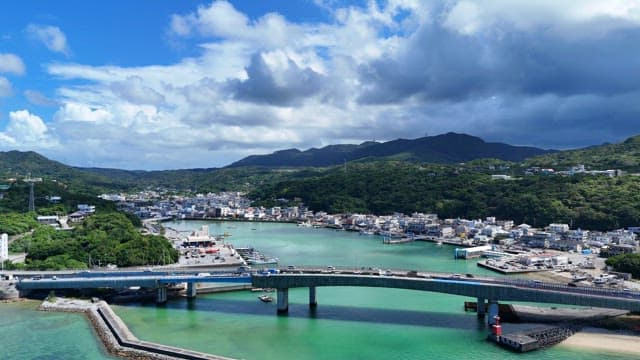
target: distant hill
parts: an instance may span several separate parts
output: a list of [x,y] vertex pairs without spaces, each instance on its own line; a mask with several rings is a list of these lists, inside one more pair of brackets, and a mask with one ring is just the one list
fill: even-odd
[[477,137],[464,134],[448,133],[446,134],[409,140],[401,139],[381,143],[375,142],[365,142],[359,145],[330,145],[319,149],[315,148],[304,151],[293,149],[282,150],[266,155],[253,155],[233,163],[228,167],[255,166],[280,167],[295,167],[306,166],[321,167],[341,164],[345,161],[368,160],[398,160],[418,162],[443,163],[456,163],[485,158],[493,158],[502,160],[518,162],[527,158],[552,152],[553,151],[530,147],[514,146],[502,143],[489,143]]
[[236,191],[246,191],[263,183],[298,174],[307,174],[310,170],[295,172],[284,172],[261,168],[227,168],[189,169],[156,171],[126,170],[102,168],[85,168],[69,166],[47,158],[35,152],[8,151],[0,153],[0,183],[5,179],[14,178],[21,180],[28,175],[56,181],[77,193],[95,195],[106,192],[123,192],[160,187],[167,189],[188,190],[205,192]]
[[102,189],[122,189],[126,188],[124,183],[105,174],[93,173],[52,160],[32,151],[23,152],[15,151],[0,152],[0,178],[17,178],[19,181],[29,174],[33,177],[37,177],[45,179],[55,180],[66,186],[71,187],[75,192],[87,194],[92,194]]
[[558,170],[564,170],[574,165],[583,164],[589,169],[594,170],[618,169],[636,172],[640,171],[640,134],[629,138],[622,142],[614,144],[605,144],[597,146],[592,146],[581,149],[560,151],[535,157],[528,159],[524,162],[524,166],[534,166],[549,167]]

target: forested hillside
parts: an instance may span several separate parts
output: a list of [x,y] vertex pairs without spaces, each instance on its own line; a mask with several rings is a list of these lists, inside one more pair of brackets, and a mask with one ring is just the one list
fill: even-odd
[[325,175],[312,178],[286,181],[257,189],[249,195],[259,203],[269,204],[278,198],[294,199],[298,198],[311,208],[332,213],[364,213],[387,214],[397,211],[406,213],[417,212],[433,212],[444,218],[449,217],[482,218],[488,216],[495,216],[502,219],[512,219],[519,223],[524,222],[534,226],[543,226],[553,222],[563,222],[587,229],[608,229],[640,225],[640,180],[636,177],[630,176],[615,178],[588,176],[528,176],[515,180],[492,180],[489,175],[454,167],[417,165],[401,162],[352,164],[347,170],[337,168]]

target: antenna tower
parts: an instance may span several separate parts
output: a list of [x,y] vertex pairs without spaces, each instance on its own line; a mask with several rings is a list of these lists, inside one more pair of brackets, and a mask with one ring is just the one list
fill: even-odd
[[24,180],[24,182],[26,182],[30,184],[29,198],[29,212],[35,212],[35,204],[34,187],[34,183],[37,182],[42,182],[42,178],[37,178],[31,177],[30,173]]

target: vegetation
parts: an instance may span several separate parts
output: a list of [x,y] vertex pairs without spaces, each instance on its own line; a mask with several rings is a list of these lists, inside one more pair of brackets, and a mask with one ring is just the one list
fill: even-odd
[[15,235],[25,233],[35,228],[38,224],[33,213],[27,213],[23,214],[17,213],[4,213],[0,215],[0,233],[6,233],[9,235]]
[[640,136],[634,136],[621,143],[613,144],[606,144],[582,149],[558,152],[535,157],[529,159],[524,162],[524,166],[539,166],[564,170],[572,166],[579,164],[583,164],[589,169],[596,170],[619,169],[631,172],[636,172],[640,171]]
[[136,229],[129,218],[121,213],[113,212],[102,212],[91,216],[72,231],[58,231],[49,226],[37,226],[33,232],[13,242],[10,246],[10,250],[14,252],[27,252],[28,256],[23,268],[40,270],[85,269],[95,265],[101,265],[114,264],[120,267],[154,264],[167,264],[176,262],[178,258],[178,253],[164,237],[151,235],[141,235]]
[[[90,204],[95,205],[97,210],[114,211],[115,207],[112,202],[101,200],[94,195],[90,195],[79,193],[69,190],[66,185],[56,181],[45,181],[34,184],[34,204],[37,211],[38,215],[47,215],[66,214],[77,210],[78,204]],[[13,184],[9,190],[5,193],[3,198],[0,202],[0,213],[8,212],[13,213],[27,213],[29,205],[29,184],[20,182]],[[52,202],[51,198],[58,195],[62,200]]]
[[515,146],[499,143],[487,143],[479,138],[463,134],[448,133],[440,135],[415,139],[399,139],[380,143],[371,141],[356,145],[331,145],[318,149],[314,148],[304,151],[293,149],[277,151],[271,154],[249,156],[230,165],[230,167],[247,166],[295,167],[322,166],[332,166],[342,164],[346,161],[368,161],[397,160],[413,162],[447,163],[449,164],[469,161],[482,158],[496,158],[509,161],[521,161],[528,157],[543,154],[549,151],[535,148]]
[[[299,173],[303,175],[314,169],[270,169],[258,167],[197,169],[154,171],[132,171],[113,169],[89,168],[77,168],[65,165],[48,159],[34,152],[26,152],[10,151],[0,153],[0,178],[20,180],[12,185],[25,188],[26,184],[19,181],[29,174],[35,177],[41,177],[47,182],[56,182],[69,192],[79,195],[87,195],[93,197],[102,193],[123,192],[160,188],[172,189],[178,192],[201,192],[246,191],[263,184],[293,176]],[[29,206],[24,197],[20,198],[24,207]],[[36,192],[40,191],[41,183],[36,183]]]
[[627,254],[614,256],[607,259],[605,263],[609,266],[613,267],[616,271],[620,272],[631,273],[634,278],[640,278],[640,254],[635,253],[633,254]]
[[299,198],[312,209],[332,213],[362,213],[387,214],[395,212],[433,212],[442,217],[454,217],[479,218],[490,216],[524,222],[534,226],[542,226],[554,222],[565,222],[584,229],[603,230],[638,225],[640,221],[640,182],[635,176],[612,178],[596,176],[527,176],[513,181],[493,180],[489,175],[456,166],[436,165],[417,165],[404,162],[350,163],[348,168],[337,167],[323,174],[307,178],[286,180],[257,189],[248,195],[259,204],[272,205],[280,198],[290,199]]

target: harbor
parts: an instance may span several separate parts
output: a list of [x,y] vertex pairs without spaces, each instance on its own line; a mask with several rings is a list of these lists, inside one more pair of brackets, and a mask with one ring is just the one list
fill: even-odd
[[[139,339],[233,358],[256,359],[298,359],[307,360],[366,357],[370,359],[397,359],[414,360],[423,359],[426,350],[436,358],[460,358],[467,357],[517,359],[519,355],[485,341],[487,331],[486,320],[479,322],[475,314],[463,312],[463,302],[469,299],[460,296],[392,289],[335,287],[330,289],[318,288],[319,306],[312,311],[307,307],[308,292],[302,289],[289,291],[289,300],[292,306],[288,317],[275,317],[276,302],[264,302],[257,298],[264,292],[241,291],[203,294],[193,301],[178,297],[169,300],[165,306],[133,301],[113,306],[113,310]],[[453,260],[453,247],[417,241],[396,246],[383,246],[378,238],[361,236],[353,232],[337,232],[333,230],[298,227],[290,224],[248,223],[234,223],[233,235],[225,239],[225,243],[238,247],[252,247],[280,259],[280,264],[308,264],[311,260],[317,265],[359,268],[364,266],[382,269],[428,269],[435,272],[471,274],[476,277],[496,275],[493,271],[477,266],[479,259]],[[83,337],[69,334],[58,317],[37,330],[29,329],[21,332],[42,331],[41,341],[31,345],[34,354],[52,353],[69,336]],[[564,349],[564,343],[535,352],[542,359],[566,360],[577,358],[595,360],[607,355],[597,350],[586,351],[580,348]],[[227,232],[228,223],[197,222],[174,222],[167,225],[185,234],[207,224],[212,234]],[[452,338],[470,339],[465,348],[449,346]],[[27,310],[16,312],[24,316],[47,322],[49,318],[32,314]],[[401,343],[404,350],[400,358],[388,350]],[[504,324],[505,332],[518,331],[514,324]],[[2,313],[19,327],[24,323]],[[620,355],[618,359],[636,359],[635,355]],[[79,353],[91,347],[85,343]],[[45,332],[47,328],[55,328],[55,333]],[[257,338],[245,335],[259,332]],[[18,307],[10,303],[7,310]],[[308,256],[311,251],[314,256],[310,261]],[[86,358],[101,358],[92,354]]]

